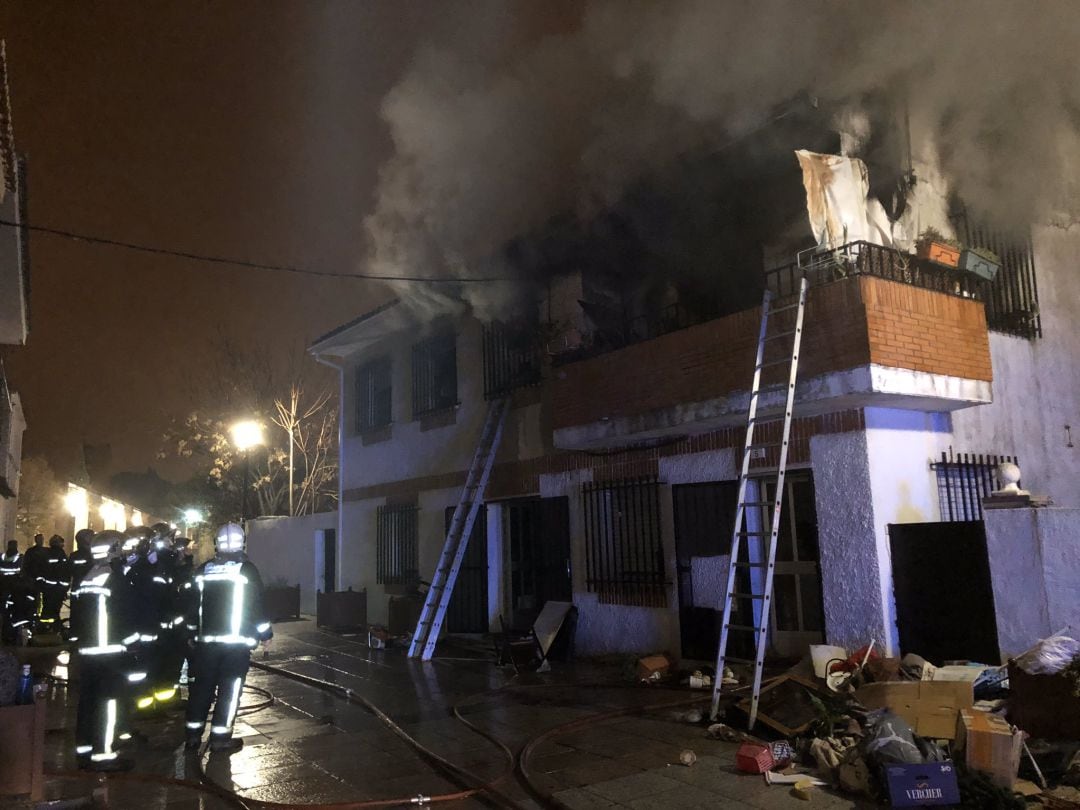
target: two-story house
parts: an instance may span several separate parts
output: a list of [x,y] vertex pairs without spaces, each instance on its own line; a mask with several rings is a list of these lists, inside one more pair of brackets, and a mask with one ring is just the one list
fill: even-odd
[[[451,633],[497,629],[499,616],[525,624],[549,599],[572,600],[579,609],[576,646],[584,654],[665,649],[706,660],[715,654],[725,587],[735,496],[764,289],[785,295],[803,271],[810,279],[775,584],[770,646],[780,654],[801,654],[809,643],[861,644],[873,638],[890,653],[898,649],[889,527],[977,516],[980,498],[993,488],[993,462],[984,457],[958,464],[958,453],[1015,455],[1023,468],[1025,486],[1069,506],[1080,505],[1080,464],[1068,437],[1080,388],[1080,339],[1070,308],[1080,294],[1079,227],[1032,226],[1030,239],[1005,239],[966,221],[939,172],[930,140],[915,138],[901,203],[889,211],[891,238],[823,239],[815,227],[814,195],[786,142],[773,151],[775,170],[727,206],[730,223],[717,223],[721,279],[627,279],[583,250],[533,288],[532,305],[498,321],[480,320],[466,303],[436,315],[411,305],[407,292],[314,342],[311,354],[341,370],[341,453],[337,586],[367,589],[371,621],[386,621],[387,595],[432,575],[492,398],[509,396],[513,405],[447,620]],[[914,255],[914,238],[929,226],[1000,254],[1003,266],[992,283]],[[753,458],[754,484],[766,500],[776,487],[776,451]],[[776,416],[783,389],[780,377],[765,377],[762,407]],[[815,241],[832,249],[808,263],[795,257]],[[779,432],[780,420],[764,425],[766,435]],[[827,132],[814,147],[830,152]],[[740,167],[759,165],[733,156]]]

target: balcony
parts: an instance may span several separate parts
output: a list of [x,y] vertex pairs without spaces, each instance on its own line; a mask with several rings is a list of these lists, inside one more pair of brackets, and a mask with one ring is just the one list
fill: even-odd
[[[978,282],[893,250],[863,244],[848,246],[806,269],[812,285],[808,298],[796,399],[797,414],[803,417],[868,406],[930,411],[950,411],[991,401],[991,366],[986,319]],[[595,449],[705,432],[745,421],[761,308],[754,308],[627,345],[602,355],[563,364],[554,371],[552,385],[554,442],[563,449]],[[759,409],[765,417],[779,410],[783,401],[782,366],[764,372]],[[782,268],[767,275],[765,284],[782,296],[790,292],[802,269]]]

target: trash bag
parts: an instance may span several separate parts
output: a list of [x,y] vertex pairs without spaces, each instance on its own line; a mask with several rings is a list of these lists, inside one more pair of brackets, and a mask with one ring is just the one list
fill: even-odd
[[946,760],[943,751],[934,743],[916,735],[908,723],[902,718],[885,709],[868,713],[864,739],[859,743],[859,749],[868,763],[878,766],[893,764],[915,764]]
[[1070,637],[1062,635],[1055,635],[1042,640],[1015,659],[1017,665],[1025,672],[1031,675],[1052,675],[1060,673],[1070,665],[1073,660],[1080,656],[1080,642]]

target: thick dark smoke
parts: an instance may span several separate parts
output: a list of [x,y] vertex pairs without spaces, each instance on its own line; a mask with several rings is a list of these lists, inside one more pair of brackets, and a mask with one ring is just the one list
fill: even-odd
[[[866,98],[884,99],[896,115],[868,126],[900,129],[907,114],[913,132],[931,135],[949,187],[979,215],[1005,225],[1021,225],[1055,216],[1074,216],[1075,174],[1080,165],[1080,3],[991,0],[941,0],[937,2],[806,2],[802,0],[635,2],[599,0],[586,4],[572,29],[497,52],[485,42],[463,40],[419,52],[410,71],[384,100],[383,113],[392,134],[396,154],[382,167],[376,210],[366,223],[371,240],[370,270],[380,273],[475,275],[514,273],[503,248],[509,241],[569,211],[584,221],[614,204],[645,179],[665,172],[682,156],[723,149],[735,139],[753,139],[781,106],[803,93],[833,107],[858,111]],[[486,287],[467,296],[477,307],[499,306],[497,287]],[[687,193],[720,193],[700,186]]]

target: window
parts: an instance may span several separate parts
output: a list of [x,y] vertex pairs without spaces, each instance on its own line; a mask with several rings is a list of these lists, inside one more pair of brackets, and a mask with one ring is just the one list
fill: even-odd
[[356,378],[356,432],[361,433],[368,432],[390,424],[392,420],[391,410],[392,402],[391,362],[389,357],[381,357],[358,368]]
[[412,356],[412,402],[414,418],[433,412],[448,409],[458,405],[457,392],[456,342],[454,333],[450,332],[433,336],[414,345]]
[[667,607],[667,593],[659,500],[660,481],[648,478],[585,484],[583,488],[584,509],[586,524],[586,582],[588,591],[598,593],[600,603],[655,607]]
[[482,333],[485,400],[489,400],[504,397],[519,388],[538,385],[541,381],[541,341],[539,337],[539,325],[527,321],[522,325],[510,326],[497,322],[485,324]]
[[990,330],[1030,339],[1041,338],[1041,321],[1031,238],[1013,239],[960,215],[958,231],[965,245],[988,248],[998,255],[1002,266],[993,281],[988,286],[986,297],[987,324]]
[[962,453],[953,454],[951,447],[948,453],[942,452],[941,461],[932,463],[932,469],[936,472],[941,518],[942,522],[975,521],[984,519],[982,501],[997,488],[997,471],[999,464],[1007,462],[1018,463],[1016,457],[1008,455],[989,455]]
[[418,561],[417,518],[418,509],[414,506],[382,506],[377,509],[377,583],[387,585],[413,585],[419,581]]

